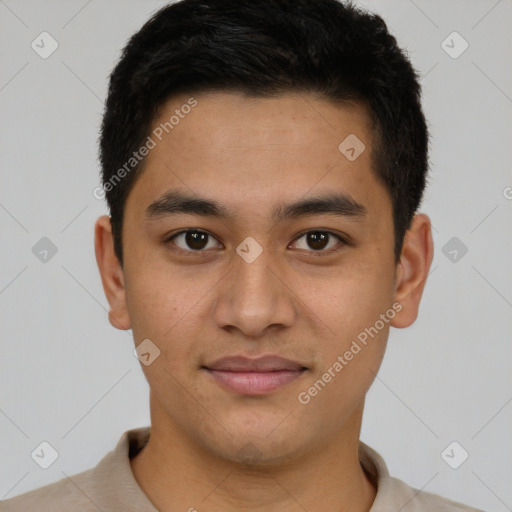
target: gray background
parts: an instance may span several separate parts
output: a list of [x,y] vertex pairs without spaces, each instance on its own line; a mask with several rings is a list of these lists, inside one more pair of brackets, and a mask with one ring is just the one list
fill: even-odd
[[[0,131],[0,224],[2,229],[0,292],[1,322],[0,499],[11,497],[94,466],[128,429],[149,424],[148,387],[133,351],[132,333],[115,330],[107,321],[107,306],[94,256],[93,225],[96,218],[107,212],[106,205],[91,194],[99,182],[97,139],[107,78],[126,40],[164,1],[28,1],[0,0]],[[360,2],[382,15],[422,76],[424,107],[432,134],[430,183],[421,211],[430,215],[434,228],[435,257],[417,322],[407,330],[392,329],[384,364],[368,396],[361,439],[382,453],[393,475],[416,487],[495,512],[512,510],[512,384],[512,270],[511,261],[512,187],[512,152],[511,1],[425,1],[391,0]],[[45,471],[29,455],[44,440],[57,449],[59,458]],[[450,468],[440,454],[454,440],[470,454],[458,469]],[[44,60],[30,46],[46,30],[60,45],[53,54]],[[43,263],[31,249],[45,236],[57,247],[57,253]],[[470,44],[465,53],[453,58],[464,46],[458,35],[447,39],[451,57],[441,44],[455,30]],[[456,447],[452,461],[463,453]]]

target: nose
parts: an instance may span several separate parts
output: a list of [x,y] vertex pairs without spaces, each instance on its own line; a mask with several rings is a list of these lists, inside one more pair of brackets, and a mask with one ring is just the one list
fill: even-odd
[[269,250],[263,250],[256,259],[252,261],[236,254],[233,266],[226,276],[218,290],[219,295],[214,306],[213,317],[218,327],[229,330],[238,330],[247,337],[256,339],[264,337],[268,331],[292,326],[295,321],[298,309],[295,296],[287,281],[284,269]]

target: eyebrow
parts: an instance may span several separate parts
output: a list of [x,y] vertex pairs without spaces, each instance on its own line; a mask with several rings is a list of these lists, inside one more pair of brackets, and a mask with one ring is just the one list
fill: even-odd
[[[347,194],[343,193],[330,194],[303,199],[293,203],[275,206],[272,212],[272,219],[277,222],[313,215],[327,214],[358,219],[366,217],[368,213],[366,207]],[[233,220],[236,215],[231,211],[216,201],[174,190],[170,190],[146,208],[146,216],[148,220],[179,214],[189,214],[208,217],[214,217],[227,220]]]

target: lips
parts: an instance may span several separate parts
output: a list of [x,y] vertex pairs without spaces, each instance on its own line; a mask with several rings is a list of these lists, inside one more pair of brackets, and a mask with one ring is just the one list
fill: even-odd
[[205,365],[205,367],[212,370],[242,372],[267,372],[283,370],[287,370],[294,371],[306,368],[297,362],[277,356],[264,356],[254,359],[241,356],[232,356],[230,357],[224,357],[216,360],[211,363]]
[[218,384],[225,389],[238,394],[251,395],[263,395],[279,389],[296,380],[308,369],[304,366],[295,361],[277,356],[268,355],[253,359],[241,356],[224,357],[207,364],[202,367],[214,380]]

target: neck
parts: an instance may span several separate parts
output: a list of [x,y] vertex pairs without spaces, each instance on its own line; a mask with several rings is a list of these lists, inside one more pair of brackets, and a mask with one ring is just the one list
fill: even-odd
[[170,421],[155,398],[151,396],[151,434],[147,445],[130,461],[133,473],[141,488],[160,512],[170,512],[175,510],[223,512],[232,512],[243,510],[258,512],[321,510],[325,512],[368,512],[375,498],[376,491],[361,466],[358,457],[359,435],[364,402],[340,429],[338,436],[334,439],[325,440],[311,451],[278,463],[261,465],[242,464],[221,458],[194,442],[179,426]]

